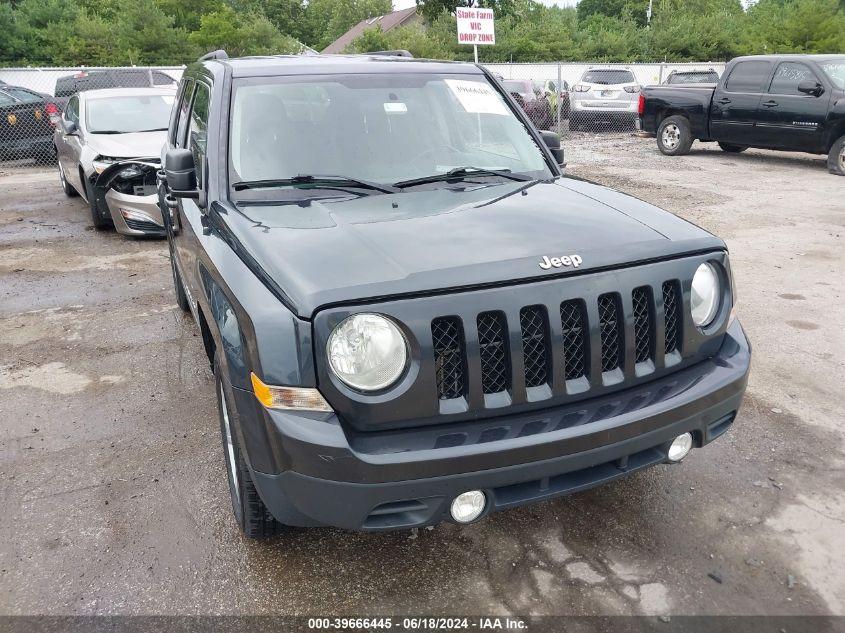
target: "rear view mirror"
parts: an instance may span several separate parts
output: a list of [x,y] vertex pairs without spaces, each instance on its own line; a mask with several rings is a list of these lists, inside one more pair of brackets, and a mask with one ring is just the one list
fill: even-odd
[[77,134],[78,129],[76,122],[65,120],[67,119],[61,118],[60,122],[63,133],[68,136]]
[[799,83],[797,88],[799,92],[814,96],[819,96],[824,93],[824,88],[819,82],[814,79],[806,79]]
[[172,195],[178,198],[199,198],[199,192],[197,188],[196,169],[192,152],[188,149],[168,149],[165,155],[165,173],[167,185]]
[[538,131],[542,139],[559,166],[565,166],[564,159],[564,152],[561,146],[559,135],[550,131]]

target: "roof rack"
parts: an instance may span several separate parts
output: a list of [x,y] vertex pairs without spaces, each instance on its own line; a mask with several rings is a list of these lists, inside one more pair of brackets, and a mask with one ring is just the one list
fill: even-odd
[[225,50],[219,49],[208,53],[200,57],[198,61],[214,60],[225,59],[229,59],[229,57]]
[[366,55],[377,56],[389,56],[396,57],[413,58],[413,55],[409,51],[405,50],[385,50],[383,51],[374,51],[366,53]]

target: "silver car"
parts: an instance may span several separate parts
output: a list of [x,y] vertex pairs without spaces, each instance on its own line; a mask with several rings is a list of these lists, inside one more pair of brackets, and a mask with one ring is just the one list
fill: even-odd
[[598,124],[611,125],[617,124],[633,125],[638,115],[639,93],[641,88],[632,71],[624,68],[590,68],[583,73],[581,80],[572,89],[570,129],[577,130],[594,127]]
[[158,201],[156,174],[160,166],[160,153],[165,140],[175,92],[172,88],[119,88],[84,91],[70,97],[54,134],[60,180],[65,194],[69,196],[81,195],[89,204],[93,226],[99,229],[113,225],[121,234],[137,236],[164,236],[164,227]]

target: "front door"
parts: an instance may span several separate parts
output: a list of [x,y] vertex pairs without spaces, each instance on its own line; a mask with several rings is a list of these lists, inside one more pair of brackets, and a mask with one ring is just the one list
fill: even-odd
[[710,113],[710,121],[711,137],[715,140],[738,145],[753,145],[758,143],[758,131],[756,127],[759,106],[766,83],[771,73],[771,62],[759,60],[740,61],[733,66],[723,86],[719,86],[714,93]]
[[798,86],[801,81],[810,80],[824,86],[822,81],[809,66],[800,62],[786,61],[778,64],[766,93],[761,100],[758,125],[761,133],[765,138],[764,146],[781,149],[803,151],[821,151],[823,147],[823,131],[830,99],[830,90],[825,90],[821,95],[811,95],[798,92]]

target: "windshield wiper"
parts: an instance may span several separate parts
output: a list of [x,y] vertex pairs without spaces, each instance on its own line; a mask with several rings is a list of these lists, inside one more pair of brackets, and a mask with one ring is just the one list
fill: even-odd
[[237,182],[232,187],[237,191],[261,188],[272,188],[301,185],[313,185],[318,186],[325,184],[332,186],[355,186],[360,188],[369,189],[386,193],[397,193],[401,190],[394,186],[383,184],[346,176],[334,175],[299,175],[291,178],[281,179],[271,179]]
[[156,128],[140,130],[136,131],[136,133],[156,132],[159,131],[166,131],[169,129],[166,127],[162,127],[160,128]]
[[513,173],[508,169],[493,169],[481,168],[470,166],[452,168],[447,172],[398,182],[394,183],[394,186],[401,189],[406,187],[442,181],[461,180],[470,177],[481,175],[491,175],[500,177],[515,181],[530,181],[534,178],[523,174]]

